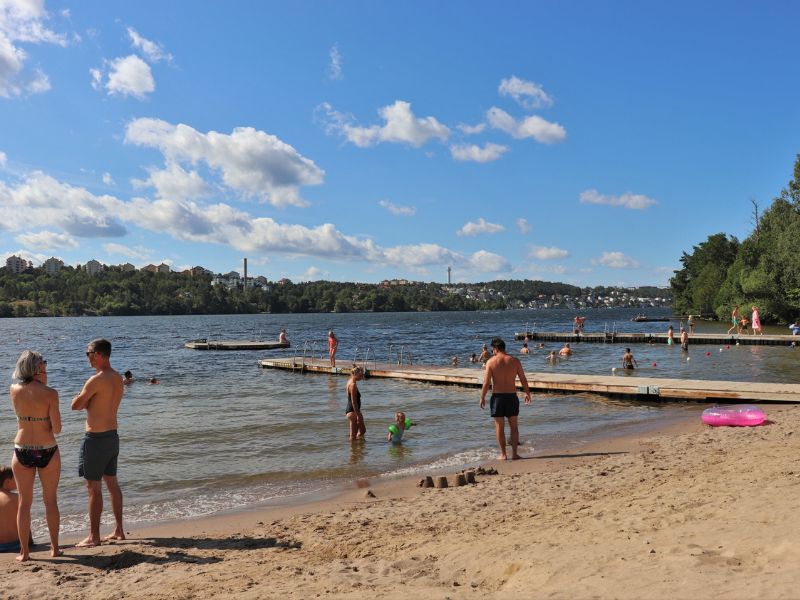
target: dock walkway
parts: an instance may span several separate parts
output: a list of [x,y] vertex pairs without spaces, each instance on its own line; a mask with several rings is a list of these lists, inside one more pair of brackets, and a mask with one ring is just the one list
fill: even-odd
[[[588,393],[642,400],[717,402],[751,402],[800,403],[800,384],[785,384],[727,381],[673,379],[669,378],[643,377],[625,372],[617,376],[583,375],[560,373],[530,372],[526,373],[532,393]],[[370,362],[366,367],[366,377],[371,378],[389,378],[436,384],[458,385],[477,388],[483,385],[484,370],[476,368],[441,367],[426,365],[398,365]],[[264,368],[288,370],[297,373],[312,373],[349,376],[351,367],[332,369],[327,360],[290,358],[262,359],[259,364]]]
[[[667,343],[667,333],[640,333],[606,332],[576,334],[569,332],[518,332],[514,334],[516,340],[521,341],[585,343],[613,343],[628,344]],[[760,345],[789,346],[794,342],[800,345],[800,336],[784,335],[741,335],[698,333],[689,335],[689,345],[742,345]],[[674,332],[675,343],[679,344],[679,331]]]
[[265,350],[287,348],[291,347],[289,342],[272,342],[244,340],[211,340],[201,339],[187,342],[183,345],[187,348],[198,350]]

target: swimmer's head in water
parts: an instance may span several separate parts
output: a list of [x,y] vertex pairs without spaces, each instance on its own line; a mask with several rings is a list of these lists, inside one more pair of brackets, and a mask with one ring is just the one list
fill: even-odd
[[124,377],[127,379],[132,379],[132,372],[129,370],[127,370],[126,372],[125,370]]

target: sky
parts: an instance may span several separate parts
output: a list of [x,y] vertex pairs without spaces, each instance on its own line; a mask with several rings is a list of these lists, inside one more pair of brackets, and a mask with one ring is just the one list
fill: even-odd
[[247,256],[249,274],[277,279],[375,282],[392,278],[444,282],[451,266],[453,283],[526,278],[586,285],[666,285],[683,252],[719,231],[744,239],[750,232],[753,199],[764,209],[788,182],[800,144],[800,47],[797,42],[800,2],[601,1],[543,2],[235,1],[106,1],[0,0],[0,259],[15,253],[39,264],[52,255],[72,265],[95,259],[107,264],[170,264],[175,271],[199,265],[217,272],[240,271]]

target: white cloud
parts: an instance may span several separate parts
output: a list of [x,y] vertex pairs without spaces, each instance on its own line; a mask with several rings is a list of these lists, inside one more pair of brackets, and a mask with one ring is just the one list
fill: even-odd
[[6,165],[7,161],[7,156],[4,152],[0,151],[0,168],[4,167]]
[[416,208],[412,206],[404,206],[396,205],[388,200],[380,200],[378,204],[392,214],[398,216],[414,216],[416,213]]
[[104,172],[102,176],[102,180],[105,185],[112,186],[110,185],[115,185],[115,182],[112,177],[110,173],[106,172]]
[[[172,192],[187,188],[187,183],[195,186],[195,193],[202,193],[201,179],[195,171],[188,173],[177,164],[182,161],[195,165],[199,161],[220,172],[225,186],[248,198],[254,198],[279,206],[306,206],[307,202],[300,197],[298,188],[303,185],[317,185],[323,182],[324,172],[309,159],[302,156],[292,147],[273,135],[248,127],[235,128],[231,134],[215,132],[202,133],[185,124],[173,125],[162,120],[144,118],[135,120],[127,125],[125,140],[128,143],[157,148],[164,154],[168,167],[162,171],[152,172],[148,182],[159,190],[160,197],[166,197],[168,183],[172,188]],[[186,192],[181,197],[191,197]]]
[[481,250],[474,253],[469,260],[469,266],[472,270],[484,273],[490,272],[495,273],[508,272],[511,268],[510,263],[503,257],[497,254]]
[[91,84],[93,88],[97,90],[101,89],[102,85],[103,73],[101,69],[91,68],[89,71],[92,79]]
[[[105,87],[110,95],[131,96],[141,100],[145,98],[147,94],[152,93],[155,89],[155,84],[150,66],[135,54],[113,60],[108,63],[109,71]],[[96,73],[92,73],[93,81]]]
[[71,235],[57,233],[49,231],[42,231],[34,233],[28,233],[17,235],[15,240],[27,247],[31,247],[40,250],[48,251],[65,248],[78,248],[78,243]]
[[534,82],[520,79],[513,75],[511,78],[502,80],[499,86],[498,91],[501,96],[510,96],[519,104],[525,108],[530,109],[535,109],[548,107],[553,105],[553,100],[543,89],[540,85]]
[[342,57],[338,48],[335,44],[329,51],[330,61],[328,71],[328,75],[331,80],[343,80],[342,61]]
[[165,51],[161,45],[145,38],[132,28],[128,27],[127,32],[131,41],[132,47],[142,52],[149,62],[153,63],[163,61],[170,63],[173,61],[173,56]]
[[524,235],[529,233],[531,231],[532,227],[528,221],[524,218],[518,218],[515,223],[519,232]]
[[467,135],[473,135],[481,133],[486,129],[486,123],[480,123],[476,125],[470,125],[461,123],[456,126],[462,132]]
[[493,106],[487,113],[487,120],[492,127],[507,133],[516,139],[533,138],[539,142],[548,144],[560,142],[566,139],[566,130],[559,123],[552,123],[536,115],[529,116],[517,122],[513,117],[501,109]]
[[528,257],[543,260],[551,260],[564,258],[569,256],[569,251],[555,247],[531,246]]
[[603,252],[600,258],[592,259],[592,264],[597,265],[620,269],[626,269],[637,268],[641,265],[639,262],[625,255],[621,252]]
[[485,233],[490,234],[498,233],[504,231],[504,227],[501,225],[488,222],[484,218],[480,218],[475,222],[468,222],[460,229],[455,233],[459,236],[474,236]]
[[163,169],[149,168],[149,178],[144,180],[132,179],[131,184],[138,189],[148,187],[155,188],[157,198],[187,199],[195,199],[207,197],[211,194],[211,188],[195,170],[187,171],[175,162],[168,162],[167,167]]
[[146,248],[140,245],[133,248],[122,244],[114,243],[108,243],[103,245],[103,247],[108,254],[113,254],[125,256],[129,258],[141,261],[145,261],[149,260],[152,254],[152,250]]
[[101,237],[119,237],[126,234],[126,230],[116,216],[123,205],[121,201],[109,195],[95,196],[83,188],[74,187],[60,182],[45,174],[37,171],[26,176],[24,180],[14,187],[9,187],[0,180],[0,207],[4,215],[4,223],[9,230],[23,230],[30,226],[29,216],[33,210],[36,216],[36,225],[40,227],[52,227],[60,229],[72,236],[88,238]]
[[656,200],[640,194],[626,193],[619,196],[612,196],[600,194],[596,189],[588,189],[580,193],[580,202],[584,203],[605,205],[620,206],[630,209],[639,210],[643,210],[659,203]]
[[323,279],[329,275],[326,271],[320,269],[314,266],[310,266],[307,270],[296,279],[303,281],[315,281]]
[[484,163],[494,161],[500,158],[503,154],[510,149],[506,146],[492,143],[488,143],[482,148],[476,145],[454,145],[450,146],[451,155],[455,160],[462,161],[470,161]]
[[63,47],[67,45],[66,35],[57,33],[46,27],[46,22],[49,16],[45,9],[43,0],[0,0],[0,97],[11,98],[26,94],[42,93],[50,89],[49,79],[42,71],[36,70],[32,78],[26,77],[23,72],[28,55],[19,44],[55,44]]
[[359,147],[366,148],[382,142],[404,143],[414,147],[420,147],[432,139],[447,140],[450,135],[450,129],[433,117],[417,118],[413,113],[409,102],[398,100],[393,104],[382,107],[378,112],[384,122],[383,126],[375,125],[364,127],[354,124],[351,116],[336,111],[327,103],[319,105],[317,113],[324,113],[323,119],[326,133],[342,135],[350,142]]

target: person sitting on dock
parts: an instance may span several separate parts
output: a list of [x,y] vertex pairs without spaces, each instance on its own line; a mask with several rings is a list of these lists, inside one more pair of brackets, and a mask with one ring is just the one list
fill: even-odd
[[281,328],[279,334],[279,340],[278,338],[279,343],[288,343],[286,332],[285,328]]
[[562,357],[568,357],[572,355],[572,351],[569,343],[565,343],[564,347],[560,348],[559,355]]
[[680,334],[681,350],[688,352],[688,344],[689,336],[685,329],[682,326],[680,329]]
[[126,370],[124,374],[123,380],[123,384],[126,385],[132,384],[135,380],[130,370]]
[[800,321],[796,320],[793,324],[789,325],[789,329],[790,329],[792,335],[800,335]]
[[520,350],[520,353],[525,354],[529,354],[530,351],[529,350],[527,342],[524,342]]
[[634,364],[638,369],[638,362],[633,355],[630,348],[626,348],[624,354],[622,358],[622,369],[634,369]]

